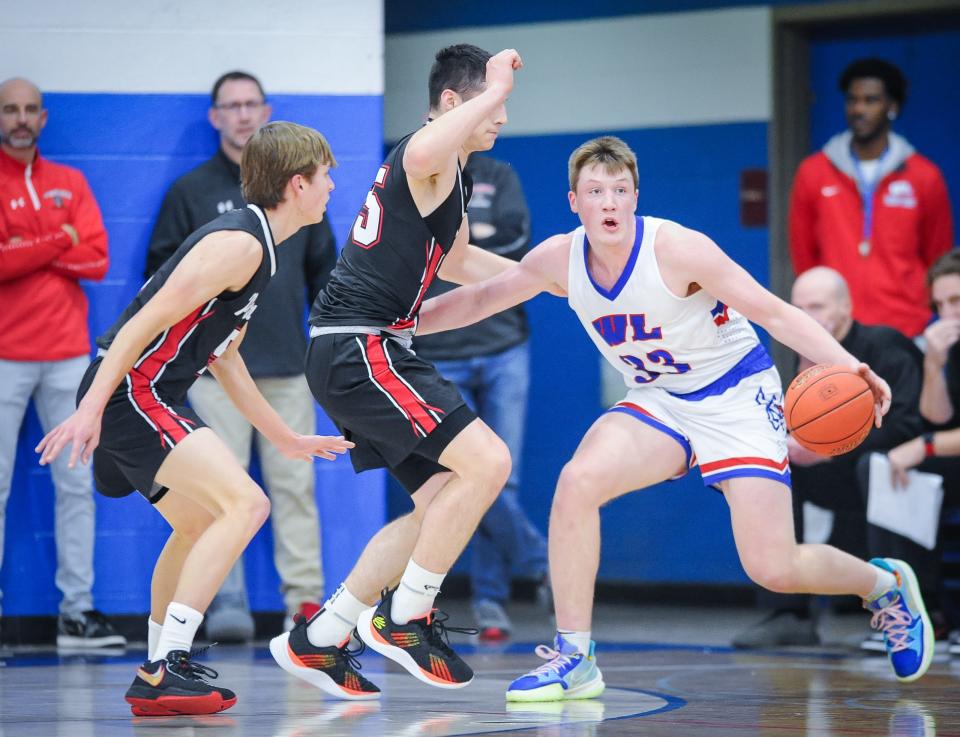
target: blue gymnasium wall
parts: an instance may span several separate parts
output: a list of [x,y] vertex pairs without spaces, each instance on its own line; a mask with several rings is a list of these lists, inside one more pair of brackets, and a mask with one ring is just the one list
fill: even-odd
[[[467,14],[474,27],[438,30],[415,12],[399,23],[402,33],[392,34],[394,13],[389,2],[385,110],[387,138],[394,140],[417,123],[426,105],[423,80],[397,80],[390,69],[403,58],[407,68],[429,68],[429,55],[444,44],[468,41],[493,51],[515,46],[525,59],[508,105],[509,120],[491,154],[512,163],[523,183],[532,214],[534,242],[579,225],[567,202],[567,160],[572,149],[591,137],[612,132],[626,140],[639,156],[640,213],[669,218],[707,233],[764,284],[768,281],[768,229],[742,226],[739,221],[739,175],[742,169],[766,168],[769,76],[768,10],[757,8],[639,16],[636,3],[629,12],[612,12],[626,4],[608,3],[595,12],[623,17],[585,19],[572,3],[560,3],[536,18],[516,18],[527,10],[491,12],[486,20]],[[602,511],[603,548],[599,578],[610,581],[716,583],[745,581],[733,544],[727,507],[721,495],[705,489],[696,471],[686,478],[616,500]],[[528,305],[532,328],[532,379],[520,496],[533,522],[545,532],[556,477],[588,427],[602,413],[600,357],[564,300],[542,295]],[[525,25],[520,21],[548,19],[548,23]],[[466,559],[457,568],[466,572]]]
[[[206,121],[210,83],[226,69],[243,68],[260,74],[274,108],[273,119],[287,119],[316,127],[327,136],[340,165],[333,173],[336,186],[327,215],[339,240],[345,235],[381,160],[382,132],[381,7],[378,2],[361,3],[373,21],[369,30],[345,16],[337,32],[327,32],[313,4],[291,2],[290,41],[264,32],[284,23],[258,4],[240,0],[236,18],[204,17],[205,8],[140,7],[121,13],[119,4],[108,0],[91,13],[58,15],[57,27],[76,26],[68,41],[56,41],[62,52],[54,62],[25,48],[17,73],[34,79],[49,92],[44,97],[50,120],[40,140],[43,155],[83,170],[101,207],[110,239],[111,268],[105,281],[83,285],[89,298],[91,337],[107,328],[140,287],[148,241],[163,195],[174,178],[207,159],[217,148],[217,137]],[[56,564],[53,528],[54,495],[49,470],[38,466],[33,448],[43,435],[32,407],[21,430],[7,517],[5,553],[0,578],[4,615],[56,614],[60,594],[53,584]],[[94,604],[109,614],[134,614],[149,611],[149,584],[153,565],[170,529],[138,494],[119,501],[97,496]],[[385,519],[382,472],[355,475],[345,457],[333,462],[315,461],[325,574],[328,587],[343,579],[362,547]],[[273,559],[270,524],[264,526],[244,555],[252,609],[271,611],[284,609]],[[195,26],[210,30],[204,46],[180,31],[192,12]],[[35,32],[37,17],[16,17],[7,21]],[[349,69],[320,77],[315,69],[332,68],[330,55]],[[106,32],[116,56],[103,56],[97,35]],[[331,435],[335,430],[321,411],[318,431]],[[244,44],[246,34],[255,35],[263,44]],[[295,23],[305,22],[321,31],[302,31]],[[119,35],[113,24],[135,23]],[[283,65],[276,44],[286,46]],[[42,8],[63,3],[41,1]],[[153,56],[155,43],[164,51]]]

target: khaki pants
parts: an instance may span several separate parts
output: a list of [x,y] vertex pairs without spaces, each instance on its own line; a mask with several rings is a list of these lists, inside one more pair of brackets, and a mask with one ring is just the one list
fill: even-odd
[[[234,453],[244,468],[249,466],[252,445],[255,441],[266,490],[271,500],[275,563],[281,582],[281,590],[288,613],[296,612],[303,601],[319,602],[323,594],[319,520],[315,492],[315,471],[312,463],[286,458],[262,435],[253,428],[231,401],[215,379],[204,376],[197,380],[188,395],[191,404],[198,414]],[[268,402],[294,431],[303,434],[316,434],[315,404],[304,375],[288,377],[255,378],[256,385]],[[242,581],[242,559],[228,577],[228,581]]]

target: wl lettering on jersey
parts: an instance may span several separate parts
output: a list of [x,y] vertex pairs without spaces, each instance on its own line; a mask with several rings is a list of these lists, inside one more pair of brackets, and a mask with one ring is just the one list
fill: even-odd
[[[616,314],[602,316],[592,321],[593,328],[610,347],[618,347],[629,341],[639,343],[645,341],[663,339],[661,326],[647,328],[645,314]],[[635,370],[634,382],[640,384],[651,383],[664,373],[681,374],[691,370],[690,364],[676,362],[670,352],[664,349],[656,349],[641,355],[619,355],[618,358]],[[639,345],[637,353],[644,353]]]

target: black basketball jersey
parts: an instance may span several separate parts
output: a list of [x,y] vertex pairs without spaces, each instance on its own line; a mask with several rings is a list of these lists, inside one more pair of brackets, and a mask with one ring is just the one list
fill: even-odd
[[425,217],[420,214],[411,194],[402,162],[411,133],[394,147],[379,170],[326,286],[318,295],[311,311],[310,324],[314,326],[366,326],[402,330],[415,327],[417,315],[425,293],[451,246],[463,221],[472,188],[471,181],[458,165],[456,182],[449,195],[435,210]]
[[251,234],[262,244],[263,256],[260,266],[247,284],[238,291],[226,291],[190,312],[187,316],[157,336],[143,352],[130,372],[132,390],[161,391],[166,397],[181,399],[193,383],[239,334],[256,309],[257,300],[276,270],[276,258],[273,239],[266,217],[259,207],[251,204],[243,208],[227,212],[192,233],[143,287],[110,329],[96,340],[97,345],[103,352],[109,348],[119,330],[163,285],[188,252],[205,236],[216,231],[243,231]]

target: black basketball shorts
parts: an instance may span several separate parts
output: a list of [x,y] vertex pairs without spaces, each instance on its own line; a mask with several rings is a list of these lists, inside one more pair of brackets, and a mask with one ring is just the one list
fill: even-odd
[[[163,497],[168,489],[155,483],[156,473],[172,449],[189,434],[206,425],[191,408],[182,403],[163,396],[150,382],[132,370],[122,381],[108,402],[103,414],[99,444],[93,454],[93,470],[95,486],[103,496],[118,498],[137,491],[153,504]],[[78,389],[77,402],[86,394],[101,363],[99,357],[89,367]]]
[[384,467],[411,493],[436,473],[448,471],[437,462],[445,448],[477,416],[463,400],[455,384],[443,378],[430,363],[420,358],[401,340],[388,334],[332,333],[313,337],[307,352],[306,375],[313,395],[346,438],[357,445],[349,452],[355,471]]

